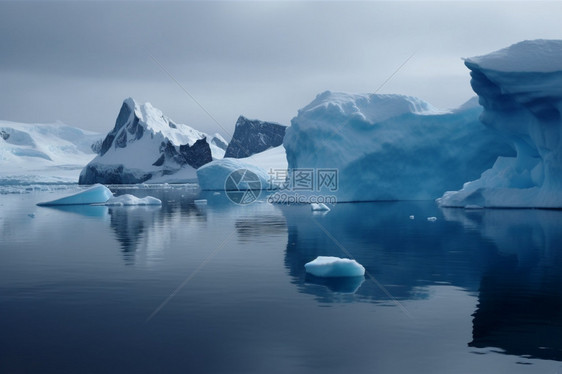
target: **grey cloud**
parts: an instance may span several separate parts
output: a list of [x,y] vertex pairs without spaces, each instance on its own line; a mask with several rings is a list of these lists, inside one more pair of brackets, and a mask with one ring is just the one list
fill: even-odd
[[523,39],[558,37],[558,16],[562,10],[562,3],[454,2],[154,2],[9,2],[0,2],[0,77],[4,89],[0,91],[0,118],[18,121],[46,121],[60,119],[70,124],[104,132],[111,128],[122,99],[128,96],[151,102],[177,121],[187,123],[208,132],[223,131],[197,107],[152,59],[151,54],[227,128],[231,129],[238,114],[288,124],[291,118],[318,93],[327,89],[366,92],[372,92],[415,50],[417,55],[380,91],[415,95],[442,107],[459,105],[470,97],[469,75],[459,58],[490,52]]

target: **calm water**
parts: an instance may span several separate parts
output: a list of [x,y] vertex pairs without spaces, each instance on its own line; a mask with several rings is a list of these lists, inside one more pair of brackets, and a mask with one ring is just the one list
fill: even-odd
[[[68,191],[0,195],[0,373],[98,373],[103,372],[174,373],[562,373],[562,211],[537,210],[441,210],[432,202],[338,204],[326,215],[313,214],[307,206],[275,206],[261,202],[241,207],[228,202],[224,194],[199,196],[197,191],[176,187],[164,189],[122,189],[115,192],[157,196],[164,201],[163,207],[79,207],[53,208],[37,207],[34,203],[64,196]],[[304,264],[319,255],[352,256],[365,266],[368,274],[364,281],[327,282],[305,275]],[[207,206],[194,205],[194,198],[208,198]]]

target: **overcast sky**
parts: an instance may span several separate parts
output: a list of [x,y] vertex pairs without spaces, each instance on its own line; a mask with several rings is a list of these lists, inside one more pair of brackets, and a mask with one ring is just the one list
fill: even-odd
[[[469,72],[460,58],[485,54],[525,39],[562,39],[562,2],[338,2],[139,2],[125,1],[103,2],[42,2],[0,1],[0,119],[23,122],[52,122],[59,120],[67,124],[105,133],[112,128],[123,99],[130,96],[140,102],[150,102],[178,123],[184,123],[209,133],[219,132],[228,138],[239,115],[286,124],[319,93],[327,90],[366,93],[373,92],[413,54],[400,71],[380,89],[379,93],[396,93],[417,96],[440,108],[457,107],[472,96]],[[220,126],[185,93],[175,79],[216,119]]]

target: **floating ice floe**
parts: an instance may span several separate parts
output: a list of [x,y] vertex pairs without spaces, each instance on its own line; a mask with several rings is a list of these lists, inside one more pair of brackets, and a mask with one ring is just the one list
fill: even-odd
[[349,277],[364,276],[365,272],[365,268],[360,264],[354,260],[329,256],[318,256],[316,259],[305,264],[306,272],[318,277]]
[[330,209],[326,204],[322,203],[311,203],[311,210],[314,211],[323,211],[327,212],[331,210]]
[[114,196],[109,189],[105,185],[97,184],[88,189],[66,197],[51,201],[47,202],[39,203],[36,205],[43,206],[68,205],[80,205],[99,204],[104,203]]
[[139,198],[135,196],[128,194],[110,198],[104,203],[99,205],[112,206],[135,206],[158,205],[162,205],[161,200],[151,196],[147,196],[143,198]]
[[207,200],[205,199],[197,199],[199,200],[194,200],[194,204],[197,205],[207,205]]
[[410,215],[409,218],[410,220],[414,220],[415,218],[415,216],[414,215]]
[[427,221],[434,222],[437,220],[437,217],[431,216],[433,217],[427,217]]

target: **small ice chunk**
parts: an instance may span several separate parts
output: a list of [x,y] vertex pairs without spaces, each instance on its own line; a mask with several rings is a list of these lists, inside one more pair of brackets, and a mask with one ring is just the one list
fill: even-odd
[[214,192],[213,195],[216,196],[221,195],[221,193],[217,191],[218,192]]
[[96,184],[90,188],[81,192],[59,199],[47,202],[39,203],[36,205],[41,206],[68,205],[80,205],[97,204],[104,203],[110,199],[113,195],[109,189],[105,186],[101,184]]
[[306,272],[318,277],[348,277],[363,276],[365,273],[365,268],[360,264],[354,260],[345,258],[341,258],[329,256],[318,256],[316,259],[305,264]]
[[330,209],[326,204],[322,203],[311,203],[311,210],[314,211],[330,211]]
[[415,216],[414,215],[410,215],[409,218],[410,220],[414,220],[415,218]]
[[160,205],[162,204],[161,200],[151,196],[147,196],[143,198],[139,198],[135,196],[129,194],[125,194],[120,196],[111,198],[101,205],[112,206],[120,206],[151,205]]
[[205,199],[197,199],[199,200],[194,200],[194,204],[199,205],[207,205],[207,200]]
[[437,220],[437,217],[431,216],[432,217],[427,217],[427,221],[434,222]]

